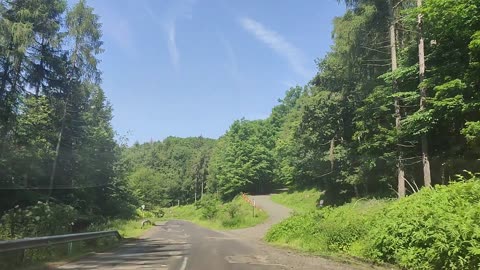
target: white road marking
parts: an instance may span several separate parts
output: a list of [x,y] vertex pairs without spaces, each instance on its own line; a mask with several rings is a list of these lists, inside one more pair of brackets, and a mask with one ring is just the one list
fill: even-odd
[[183,261],[181,266],[179,270],[185,270],[187,265],[188,257],[183,257]]

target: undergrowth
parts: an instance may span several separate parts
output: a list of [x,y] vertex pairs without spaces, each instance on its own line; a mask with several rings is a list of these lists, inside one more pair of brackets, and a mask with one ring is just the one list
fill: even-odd
[[266,237],[267,241],[314,253],[359,257],[373,262],[394,264],[404,269],[480,269],[480,179],[474,178],[467,181],[453,183],[447,186],[438,186],[433,189],[423,189],[419,192],[400,200],[360,200],[335,208],[326,208],[295,215],[271,228]]
[[315,189],[310,189],[312,190],[296,191],[286,193],[274,194],[271,197],[272,201],[276,202],[290,208],[294,210],[298,213],[305,213],[310,211],[315,210],[319,200],[322,194],[321,192]]
[[233,229],[250,227],[264,222],[268,216],[264,211],[256,210],[254,217],[252,206],[251,206],[243,200],[241,196],[238,196],[228,203],[222,203],[221,201],[210,195],[206,195],[195,204],[167,208],[165,211],[165,216],[161,219],[165,220],[176,219],[187,220],[212,229]]

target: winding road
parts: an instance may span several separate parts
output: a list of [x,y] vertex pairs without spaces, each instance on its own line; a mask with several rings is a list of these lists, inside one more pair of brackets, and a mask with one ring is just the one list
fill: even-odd
[[169,221],[163,224],[158,224],[151,229],[138,240],[127,243],[112,251],[103,253],[98,253],[59,267],[59,269],[142,269],[195,270],[251,270],[256,269],[260,270],[283,269],[331,270],[348,269],[373,269],[372,265],[350,264],[344,264],[319,257],[303,255],[282,249],[272,247],[260,241],[269,227],[289,216],[291,210],[273,202],[267,194],[263,196],[251,196],[258,206],[269,214],[269,218],[265,223],[250,228],[227,231],[213,231],[185,221]]

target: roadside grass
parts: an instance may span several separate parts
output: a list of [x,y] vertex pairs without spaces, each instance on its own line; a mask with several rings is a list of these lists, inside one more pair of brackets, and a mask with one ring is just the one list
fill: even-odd
[[225,203],[212,199],[201,199],[205,202],[189,205],[172,207],[165,209],[165,216],[158,220],[169,220],[176,219],[189,221],[210,229],[221,230],[236,229],[250,227],[263,223],[268,217],[267,213],[265,211],[258,209],[255,210],[255,216],[253,216],[253,207],[243,200],[241,196],[236,196],[231,202]]
[[294,215],[274,226],[266,233],[265,240],[273,244],[320,255],[356,258],[366,261],[381,264],[392,264],[404,269],[480,269],[480,225],[479,220],[480,182],[478,176],[471,179],[455,182],[448,185],[439,185],[432,188],[423,188],[418,192],[402,199],[362,199],[337,207],[326,207],[321,209]]
[[[69,255],[66,251],[68,250],[68,244],[61,244],[45,248],[31,249],[25,252],[24,257],[29,258],[20,263],[11,263],[3,265],[5,268],[0,265],[0,269],[38,270],[44,270],[57,269],[57,267],[69,262],[75,261],[84,257],[90,254],[109,251],[119,246],[122,242],[112,238],[107,238],[100,240],[87,242],[83,241],[73,243],[72,247],[72,251]],[[13,257],[18,257],[18,253],[12,253],[7,259],[11,262]]]
[[306,213],[315,210],[319,199],[322,195],[322,192],[315,189],[309,189],[311,190],[297,191],[274,194],[271,197],[272,201],[283,205],[294,210],[298,213]]
[[329,207],[319,210],[313,210],[306,213],[296,214],[271,228],[265,237],[266,241],[279,245],[321,255],[331,255],[337,253],[347,252],[352,255],[357,252],[358,247],[356,241],[366,234],[370,227],[369,220],[373,218],[376,214],[389,203],[383,200],[359,200],[336,208]]
[[[108,237],[95,240],[90,240],[73,242],[71,250],[69,253],[68,244],[60,244],[48,247],[32,249],[16,252],[9,252],[0,255],[0,269],[20,269],[24,270],[51,269],[57,265],[81,258],[91,253],[102,252],[110,250],[119,246],[124,241],[118,241],[116,238]],[[89,231],[118,230],[121,236],[125,239],[137,238],[153,226],[148,225],[141,227],[141,218],[127,220],[123,219],[111,220],[105,223],[92,225],[88,229]]]
[[132,219],[126,220],[122,219],[118,219],[107,221],[106,223],[90,226],[89,229],[91,231],[114,230],[118,230],[120,234],[123,238],[138,238],[147,230],[153,225],[147,223],[142,229],[142,222],[143,218],[138,218],[136,219]]

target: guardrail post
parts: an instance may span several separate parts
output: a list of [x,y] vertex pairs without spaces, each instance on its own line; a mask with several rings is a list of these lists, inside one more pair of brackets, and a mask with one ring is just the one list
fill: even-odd
[[68,245],[68,255],[71,255],[73,251],[73,242],[69,242]]

